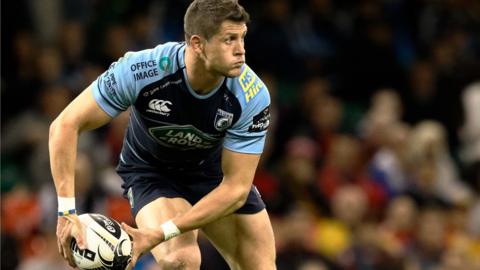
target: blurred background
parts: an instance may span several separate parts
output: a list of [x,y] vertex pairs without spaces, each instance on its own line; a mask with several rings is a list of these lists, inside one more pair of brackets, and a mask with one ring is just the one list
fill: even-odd
[[[272,97],[272,123],[265,152],[254,180],[267,205],[275,231],[279,270],[369,269],[402,269],[415,270],[480,269],[480,1],[472,0],[272,0],[264,1],[242,0],[252,19],[246,41],[247,61],[268,86]],[[49,124],[63,108],[113,62],[126,52],[148,48],[164,42],[183,40],[183,15],[190,1],[182,0],[157,1],[141,0],[17,0],[1,2],[1,269],[40,270],[69,269],[57,253],[55,233],[56,219],[56,197],[49,168],[47,140]],[[107,126],[82,135],[79,144],[76,178],[78,212],[99,212],[133,224],[128,203],[121,195],[121,181],[114,171],[129,113],[124,113]],[[203,258],[202,269],[229,269],[212,247],[200,236]],[[158,269],[147,254],[135,269]]]

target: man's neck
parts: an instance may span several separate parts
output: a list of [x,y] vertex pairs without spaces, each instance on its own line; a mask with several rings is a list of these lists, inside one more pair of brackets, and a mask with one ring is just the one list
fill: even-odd
[[188,45],[185,50],[185,57],[184,55],[187,76],[186,80],[187,79],[190,85],[197,94],[204,95],[208,94],[216,88],[224,78],[224,76],[214,74],[206,69],[202,59],[198,58]]

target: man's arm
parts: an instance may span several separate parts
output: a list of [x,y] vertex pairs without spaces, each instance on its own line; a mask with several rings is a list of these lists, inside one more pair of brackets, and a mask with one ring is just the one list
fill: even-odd
[[[74,176],[78,136],[83,131],[96,128],[103,125],[112,119],[99,107],[94,99],[91,87],[90,85],[76,98],[72,101],[52,123],[50,127],[49,140],[50,166],[56,189],[57,195],[74,204]],[[78,219],[74,213],[65,218],[59,217],[57,224],[57,243],[59,252],[69,263],[73,267],[75,266],[73,260],[69,247],[70,240],[73,233],[80,248],[84,248],[86,243],[84,239],[83,230]]]
[[100,108],[94,99],[92,92],[91,86],[89,86],[65,108],[59,116],[54,120],[50,126],[49,143],[50,160],[51,170],[58,196],[63,197],[74,197],[74,175],[78,136],[83,131],[100,127],[110,121],[111,117]]
[[178,227],[181,232],[189,231],[203,226],[222,217],[232,213],[243,206],[251,189],[252,184],[255,173],[260,157],[258,154],[247,154],[234,152],[224,148],[222,155],[222,166],[224,177],[220,185],[199,201],[188,211],[184,214],[173,219],[173,223]]

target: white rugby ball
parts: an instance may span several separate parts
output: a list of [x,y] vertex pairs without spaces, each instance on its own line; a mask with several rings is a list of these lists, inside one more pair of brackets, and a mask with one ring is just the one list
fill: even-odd
[[112,270],[125,270],[131,259],[132,243],[128,234],[123,230],[118,222],[110,218],[100,214],[92,213],[86,213],[78,216],[80,220],[85,226],[86,239],[87,249],[80,250],[74,238],[73,238],[70,246],[75,263],[79,269]]

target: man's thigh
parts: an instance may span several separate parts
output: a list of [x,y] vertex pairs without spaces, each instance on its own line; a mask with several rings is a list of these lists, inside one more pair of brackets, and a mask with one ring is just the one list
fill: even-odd
[[225,259],[232,270],[245,269],[275,269],[275,246],[273,233],[270,221],[265,209],[255,214],[233,214],[220,219],[205,226],[201,229]]
[[[138,228],[159,228],[161,224],[181,213],[188,211],[192,207],[184,198],[167,198],[163,197],[155,200],[142,207],[138,212],[135,219]],[[197,241],[198,230],[187,232],[160,244],[151,250],[151,251],[157,262],[161,263],[166,260],[174,261],[179,259],[184,260],[193,260],[187,264],[199,264],[200,260],[200,253]]]

